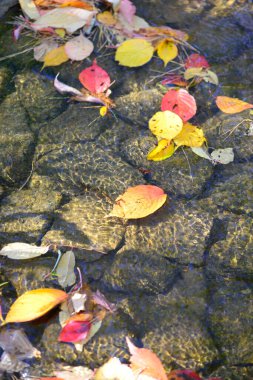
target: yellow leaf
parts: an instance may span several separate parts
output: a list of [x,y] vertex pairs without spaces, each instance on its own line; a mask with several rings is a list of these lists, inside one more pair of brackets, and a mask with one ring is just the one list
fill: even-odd
[[202,146],[205,141],[206,143],[206,139],[204,136],[203,130],[189,123],[185,123],[183,126],[182,130],[174,139],[174,141],[177,146],[177,147],[185,145],[185,146],[194,147],[198,147]]
[[144,39],[130,39],[122,43],[118,48],[117,47],[115,58],[121,65],[131,67],[136,67],[141,66],[149,62],[152,57],[154,52],[154,48],[149,42]]
[[147,156],[148,161],[149,160],[156,161],[161,161],[166,159],[172,156],[175,150],[174,144],[168,140],[164,139],[163,139],[159,141],[157,147],[152,150]]
[[172,139],[179,134],[182,129],[183,125],[183,122],[181,118],[176,114],[170,111],[166,110],[167,111],[160,111],[155,114],[149,121],[149,127],[152,133],[160,139],[165,139],[170,140]]
[[56,289],[44,288],[40,288],[42,289],[37,289],[26,292],[22,295],[14,302],[9,311],[4,322],[5,323],[14,323],[30,321],[38,318],[42,316],[59,304],[68,298],[68,294],[61,290]]
[[164,64],[165,67],[168,63],[170,61],[177,57],[178,53],[178,49],[176,45],[172,42],[167,39],[165,39],[159,42],[159,43],[156,47],[158,56],[163,60]]
[[44,64],[42,68],[43,69],[48,66],[57,66],[69,60],[69,58],[66,53],[65,51],[65,47],[64,46],[60,46],[60,47],[54,49],[48,52],[44,57]]
[[165,203],[167,196],[162,189],[156,186],[150,185],[140,185],[128,188],[125,193],[121,195],[117,198],[112,210],[109,216],[114,216],[122,218],[131,219],[143,218],[153,213],[161,207]]
[[66,34],[66,33],[65,29],[61,28],[57,28],[56,27],[55,32],[59,37],[64,38]]
[[101,23],[106,26],[111,27],[115,25],[116,25],[117,21],[112,13],[108,11],[103,11],[105,12],[99,13],[96,17],[97,21]]
[[106,106],[102,106],[102,108],[101,106],[99,110],[100,116],[104,117],[107,113],[108,112],[108,108]]

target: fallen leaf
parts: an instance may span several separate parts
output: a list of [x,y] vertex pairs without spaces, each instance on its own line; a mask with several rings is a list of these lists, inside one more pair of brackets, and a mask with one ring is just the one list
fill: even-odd
[[165,37],[169,38],[170,37],[176,41],[178,42],[181,41],[187,41],[189,37],[188,34],[180,30],[174,29],[167,26],[162,26],[158,27],[146,27],[139,30],[139,33],[144,36],[147,37],[153,38],[154,37]]
[[174,139],[174,141],[178,148],[180,146],[199,147],[203,145],[203,144],[206,140],[202,129],[195,126],[189,123],[185,123],[181,131]]
[[68,7],[64,8],[56,8],[48,11],[40,16],[35,22],[30,25],[35,30],[40,30],[44,28],[50,27],[57,28],[64,28],[67,32],[71,34],[85,25],[89,25],[95,13],[87,10],[73,7]]
[[175,150],[174,143],[169,140],[163,139],[161,139],[158,143],[157,147],[152,150],[147,156],[148,161],[149,160],[156,161],[161,161],[166,159],[172,156]]
[[185,122],[191,118],[196,114],[197,109],[196,102],[193,96],[188,93],[189,92],[184,89],[175,90],[177,89],[170,89],[164,96],[162,100],[161,106],[161,110],[164,111],[168,110],[173,112],[175,113]]
[[163,85],[174,85],[178,86],[185,87],[189,84],[187,82],[182,76],[175,74],[168,74],[163,80],[161,83]]
[[65,47],[64,46],[60,46],[60,47],[54,49],[48,52],[44,57],[44,64],[42,68],[43,70],[45,67],[52,66],[57,66],[69,60],[69,58],[66,53],[65,51]]
[[178,49],[176,45],[168,39],[163,39],[156,47],[158,56],[163,60],[165,66],[171,61],[177,57],[178,53]]
[[131,369],[126,364],[122,364],[118,358],[114,357],[109,359],[109,361],[99,368],[97,370],[95,373],[94,380],[136,380],[136,375],[135,377]]
[[196,77],[199,78],[200,78],[209,83],[211,83],[217,85],[219,84],[219,80],[217,75],[213,71],[203,68],[189,68],[185,71],[184,76],[185,80],[189,80]]
[[94,293],[92,293],[92,299],[97,305],[101,306],[107,310],[113,313],[114,312],[115,312],[117,308],[115,304],[109,302],[103,294],[98,290]]
[[37,8],[33,0],[19,0],[20,6],[24,14],[30,18],[35,20],[39,18],[40,16],[39,10]]
[[94,376],[94,371],[86,367],[79,366],[73,367],[68,366],[64,366],[63,369],[65,370],[55,371],[55,374],[61,378],[63,380],[92,380]]
[[35,246],[25,243],[15,242],[17,243],[11,243],[1,249],[0,254],[4,256],[6,256],[11,259],[16,259],[20,260],[29,259],[40,256],[48,252],[49,248],[49,246],[40,246],[42,247]]
[[57,267],[56,271],[57,279],[61,287],[65,288],[72,285],[76,282],[76,276],[74,271],[75,267],[75,257],[73,251],[68,251],[62,255]]
[[125,41],[118,47],[116,51],[115,60],[119,62],[119,64],[124,66],[131,67],[138,67],[143,65],[150,61],[154,53],[154,49],[152,45],[144,39],[135,38],[137,39],[130,39]]
[[0,345],[2,349],[10,354],[15,356],[19,360],[28,359],[33,357],[40,358],[41,356],[40,352],[31,344],[23,330],[19,329],[2,329],[0,332]]
[[17,299],[12,305],[3,324],[10,323],[27,322],[38,318],[42,316],[59,304],[68,298],[68,294],[61,290],[48,288],[40,288],[42,289],[37,289],[26,292]]
[[60,5],[60,7],[73,7],[85,9],[90,11],[94,10],[94,7],[90,4],[86,2],[78,0],[64,0]]
[[63,342],[69,342],[74,343],[86,339],[91,328],[92,313],[80,313],[80,314],[76,314],[67,320],[65,325],[62,329],[58,338],[58,341]]
[[7,352],[3,352],[0,362],[0,373],[6,372],[11,374],[12,373],[19,372],[23,370],[24,368],[29,367],[29,364],[24,362],[17,359],[16,356],[11,354]]
[[229,163],[234,161],[234,153],[232,148],[226,148],[222,149],[218,149],[214,150],[211,154],[211,157],[214,163],[225,164],[229,164]]
[[118,12],[123,16],[126,21],[130,24],[133,22],[133,18],[136,12],[136,8],[134,4],[129,0],[121,0],[119,5]]
[[248,103],[241,100],[237,98],[233,98],[224,96],[218,96],[216,99],[216,104],[217,106],[222,112],[230,114],[233,114],[241,112],[247,109],[253,108],[253,104]]
[[198,53],[194,53],[190,55],[189,55],[185,61],[185,67],[186,69],[191,68],[209,68],[210,66],[208,62],[204,56],[198,54]]
[[138,348],[131,342],[129,338],[126,338],[127,344],[131,355],[130,359],[131,367],[134,372],[140,369],[141,374],[149,376],[157,380],[167,380],[166,372],[160,360],[151,350],[143,348]]
[[34,59],[40,62],[44,62],[45,55],[58,47],[58,43],[56,41],[52,40],[45,40],[39,45],[34,47]]
[[67,93],[65,92],[72,94],[82,97],[83,95],[84,94],[80,91],[70,86],[69,86],[58,80],[59,73],[58,73],[55,78],[54,81],[54,87],[61,93]]
[[156,138],[170,140],[172,139],[179,134],[182,129],[183,125],[183,121],[182,120],[176,113],[169,111],[160,111],[153,115],[152,117],[149,121],[149,128],[154,135],[158,137]]
[[197,373],[191,370],[186,369],[184,370],[177,370],[171,371],[168,375],[168,380],[203,380]]
[[99,13],[96,17],[97,21],[101,23],[106,26],[111,27],[115,26],[117,22],[117,20],[116,19],[112,13],[108,11],[103,11],[105,12]]
[[114,216],[122,218],[131,219],[143,218],[153,213],[159,209],[166,202],[167,196],[162,189],[156,186],[150,185],[140,185],[128,188],[125,193],[121,195],[117,198],[112,210],[109,216]]
[[212,161],[212,157],[211,156],[208,152],[207,148],[203,145],[200,147],[191,147],[191,150],[197,155],[208,160]]
[[92,42],[81,33],[80,35],[69,40],[65,45],[65,51],[68,57],[72,60],[76,61],[80,61],[90,56],[94,48],[94,46]]
[[92,66],[89,67],[83,70],[79,75],[79,79],[82,85],[91,92],[95,94],[98,94],[104,92],[110,87],[111,83],[110,77],[109,76],[107,72],[99,66],[97,65],[96,60],[94,60]]

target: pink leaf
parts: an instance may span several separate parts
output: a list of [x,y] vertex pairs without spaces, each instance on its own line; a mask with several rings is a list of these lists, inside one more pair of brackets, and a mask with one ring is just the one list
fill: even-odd
[[65,45],[65,51],[67,55],[71,60],[80,61],[88,57],[89,57],[92,52],[94,47],[92,42],[81,33],[79,36],[74,37],[68,41]]
[[96,304],[101,306],[107,310],[111,312],[115,312],[117,309],[115,305],[115,304],[109,302],[102,293],[98,290],[94,293],[92,295],[93,300]]
[[185,67],[186,69],[191,68],[209,68],[210,66],[208,62],[205,57],[196,53],[194,53],[189,56],[188,57],[185,61]]
[[121,0],[119,8],[119,12],[123,17],[129,24],[132,24],[133,20],[133,18],[136,12],[136,8],[133,3],[129,0]]
[[58,341],[63,342],[72,342],[72,343],[81,341],[82,340],[86,339],[89,333],[91,326],[91,325],[90,321],[86,320],[72,320],[63,327],[59,336]]
[[107,72],[97,65],[96,60],[93,60],[93,65],[83,70],[79,75],[79,79],[83,86],[90,91],[90,92],[99,94],[100,93],[104,92],[110,87],[111,83],[110,78]]
[[183,121],[186,122],[196,114],[197,108],[196,103],[194,97],[189,94],[185,89],[178,89],[180,90],[170,89],[164,96],[162,100],[161,106],[161,110],[164,111],[168,110],[175,113],[179,116],[180,116]]
[[182,76],[175,74],[168,74],[163,80],[161,83],[163,85],[173,85],[185,87],[189,84],[187,82]]
[[14,27],[13,33],[13,37],[15,42],[17,42],[23,29],[24,29],[24,26],[21,25],[17,26],[15,29]]
[[136,347],[127,337],[126,339],[131,356],[130,360],[133,371],[140,371],[141,374],[149,376],[157,380],[167,380],[166,373],[162,364],[160,360],[153,352],[148,349]]

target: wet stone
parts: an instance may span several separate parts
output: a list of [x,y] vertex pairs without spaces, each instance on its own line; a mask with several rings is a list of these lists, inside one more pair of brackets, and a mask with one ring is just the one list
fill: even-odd
[[209,235],[212,223],[209,213],[196,205],[193,209],[190,204],[179,202],[171,202],[168,200],[166,204],[159,210],[155,213],[143,219],[130,222],[127,228],[125,239],[127,244],[138,253],[153,251],[157,255],[173,259],[180,263],[192,263],[200,265],[202,264],[206,241]]
[[143,182],[141,173],[122,160],[121,158],[106,147],[92,142],[87,143],[81,143],[50,146],[52,145],[39,145],[37,151],[37,155],[41,155],[41,159],[37,163],[37,175],[49,177],[55,184],[59,190],[68,195],[74,195],[82,193],[85,188],[99,189],[100,192],[105,192],[111,199],[115,199],[119,195],[124,192],[127,187],[133,186]]
[[240,379],[247,380],[252,380],[253,376],[253,370],[252,366],[248,366],[247,364],[244,366],[237,366],[239,367],[233,366],[222,366],[212,373],[211,375],[215,378],[217,377],[222,379],[223,380],[242,380]]
[[18,74],[15,79],[15,84],[16,88],[20,101],[30,117],[31,121],[36,122],[42,122],[47,121],[54,118],[66,109],[67,105],[66,101],[59,96],[58,96],[53,86],[53,82],[39,74],[35,74],[28,71],[21,74]]
[[227,363],[234,365],[241,363],[252,363],[253,357],[253,351],[252,340],[247,338],[253,334],[252,311],[253,300],[251,286],[242,281],[230,280],[224,280],[220,277],[214,284],[213,280],[212,273],[209,273],[211,279],[212,301],[208,309],[211,329],[215,337],[216,342],[220,347],[225,357]]
[[2,0],[1,2],[0,17],[4,16],[4,15],[8,10],[11,7],[17,4],[18,2],[18,0]]
[[0,101],[12,88],[12,87],[11,83],[13,74],[11,70],[9,68],[2,66],[4,67],[0,67]]
[[113,262],[107,270],[106,270],[102,279],[102,286],[111,291],[116,291],[126,293],[138,294],[139,293],[154,294],[166,292],[173,284],[178,274],[178,270],[175,264],[171,263],[165,258],[160,256],[154,251],[140,252],[136,249],[132,249],[130,245],[123,247],[116,255]]
[[3,244],[19,241],[30,243],[34,243],[38,241],[46,230],[51,220],[53,211],[57,208],[61,200],[61,197],[59,193],[51,191],[46,192],[45,189],[30,189],[28,190],[23,190],[15,192],[2,200],[0,207],[0,243]]
[[93,191],[87,191],[84,195],[74,198],[55,213],[54,222],[51,228],[44,237],[43,241],[47,243],[65,246],[81,247],[82,249],[92,250],[103,253],[116,249],[122,240],[125,232],[125,224],[118,218],[106,218],[111,211],[112,205],[106,197]]
[[0,144],[1,148],[0,159],[0,175],[8,184],[13,185],[21,181],[24,181],[31,171],[30,156],[33,152],[34,134],[30,131],[26,113],[19,101],[16,93],[12,93],[11,95],[7,96],[0,106]]

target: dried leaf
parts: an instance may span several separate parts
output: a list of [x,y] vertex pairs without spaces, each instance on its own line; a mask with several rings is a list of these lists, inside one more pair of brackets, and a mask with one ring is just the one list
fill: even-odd
[[110,359],[109,360],[109,361],[99,368],[97,370],[95,373],[94,380],[136,380],[136,378],[133,373],[131,369],[126,364],[122,364],[118,358],[114,357]]
[[180,89],[178,90],[174,89],[170,89],[164,96],[162,100],[161,109],[163,111],[169,110],[177,114],[185,122],[191,118],[196,114],[197,108],[195,100],[193,96],[188,93],[185,89]]
[[118,47],[116,51],[115,60],[119,62],[119,64],[124,66],[131,67],[138,67],[143,65],[150,61],[154,53],[154,49],[152,45],[144,39],[130,39],[124,42]]
[[72,7],[67,7],[65,8],[56,8],[46,12],[42,15],[31,25],[34,30],[40,30],[44,28],[50,27],[57,28],[64,28],[67,32],[71,34],[85,25],[89,25],[94,15],[94,12],[83,9]]
[[49,246],[43,246],[39,247],[35,246],[25,243],[15,242],[17,243],[11,243],[1,249],[0,253],[1,255],[6,256],[11,259],[19,259],[17,260],[29,259],[40,256],[48,252],[49,248]]
[[0,362],[0,373],[5,372],[10,373],[19,372],[23,370],[24,368],[29,367],[29,364],[26,363],[17,359],[15,355],[10,354],[7,352],[3,352]]
[[152,38],[157,37],[161,37],[168,38],[170,37],[175,40],[180,41],[187,41],[189,37],[185,32],[171,28],[167,26],[161,26],[157,27],[153,27],[143,28],[138,31],[143,35],[143,36]]
[[195,126],[189,123],[185,123],[181,131],[174,139],[175,144],[179,147],[179,146],[183,146],[183,145],[191,147],[201,147],[206,140],[202,129]]
[[0,345],[2,349],[10,354],[15,356],[17,359],[21,360],[35,357],[40,359],[40,352],[35,348],[31,344],[23,330],[19,329],[2,329],[0,333]]
[[147,159],[149,160],[156,161],[161,161],[166,159],[172,156],[175,150],[174,143],[169,140],[163,139],[161,139],[158,143],[157,147],[155,148],[147,155]]
[[39,45],[34,48],[34,59],[41,62],[44,62],[45,55],[58,47],[58,43],[56,41],[52,40],[45,40]]
[[74,271],[75,267],[75,257],[73,251],[67,251],[67,252],[63,254],[57,266],[56,272],[57,276],[57,279],[60,285],[64,288],[73,285],[76,281],[76,276]]
[[49,66],[57,66],[69,60],[69,58],[66,53],[65,50],[64,46],[61,46],[48,52],[44,57],[44,64],[42,69]]
[[183,125],[183,121],[182,120],[176,113],[169,111],[162,111],[164,112],[159,111],[154,115],[152,117],[149,121],[149,127],[152,133],[160,139],[172,140],[170,139],[172,139],[179,134],[182,129]]
[[233,114],[241,112],[247,109],[253,108],[253,104],[248,103],[236,98],[234,98],[223,96],[218,96],[216,99],[216,104],[217,106],[222,112],[230,114]]
[[107,310],[111,312],[115,312],[116,310],[117,309],[115,304],[109,302],[103,294],[98,290],[96,292],[92,294],[92,298],[95,303],[100,306],[101,306]]
[[185,61],[185,67],[186,69],[193,68],[209,68],[210,66],[208,62],[204,56],[198,54],[198,53],[194,53],[190,55],[189,55]]
[[64,93],[69,93],[73,95],[73,94],[81,97],[83,96],[82,92],[70,86],[69,86],[58,80],[59,72],[55,78],[54,82],[54,86],[59,92],[63,94]]
[[234,153],[232,148],[226,148],[222,149],[218,149],[214,150],[211,154],[211,157],[214,163],[225,164],[229,164],[229,163],[234,161]]
[[40,14],[33,0],[19,0],[20,5],[23,12],[23,13],[31,19],[37,20],[40,16]]
[[109,216],[114,216],[129,219],[133,219],[142,218],[147,216],[153,213],[161,207],[165,203],[167,196],[162,189],[156,186],[150,185],[139,185],[137,186],[128,188],[125,193],[121,195],[117,198],[112,210]]
[[94,60],[92,66],[89,67],[83,70],[79,75],[79,79],[83,86],[91,92],[95,94],[98,94],[104,92],[110,87],[111,83],[110,77],[109,76],[107,72],[99,66],[97,65],[96,60]]
[[126,338],[128,347],[131,354],[130,363],[131,361],[131,367],[133,371],[140,370],[143,375],[146,375],[158,380],[167,380],[166,373],[162,364],[160,360],[153,352],[148,349],[136,347],[128,338]]
[[94,48],[94,46],[92,42],[81,33],[80,35],[69,40],[65,45],[65,51],[67,55],[71,60],[80,61],[90,56]]
[[165,66],[171,61],[177,57],[178,53],[178,49],[176,45],[168,39],[163,39],[165,40],[160,41],[158,45],[156,46],[158,55],[163,61]]
[[136,8],[134,4],[129,0],[121,0],[118,11],[129,24],[132,24],[133,20],[133,18],[136,12]]
[[26,292],[17,299],[12,305],[5,319],[4,323],[12,323],[25,322],[33,320],[38,318],[42,316],[59,304],[68,298],[68,294],[61,290],[48,288],[40,288],[42,289],[37,289]]

